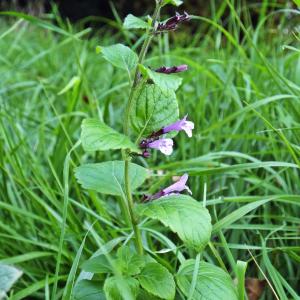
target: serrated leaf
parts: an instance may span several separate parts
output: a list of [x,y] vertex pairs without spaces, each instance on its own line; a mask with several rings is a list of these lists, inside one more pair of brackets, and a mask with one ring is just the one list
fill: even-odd
[[150,293],[161,298],[166,299],[173,299],[175,296],[175,283],[172,274],[164,267],[158,263],[147,263],[141,273],[137,277],[142,287]]
[[22,273],[22,272],[14,267],[8,265],[0,264],[0,298],[4,296],[11,288],[16,281],[21,277]]
[[118,267],[119,265],[121,269],[123,274],[130,275],[135,275],[139,273],[140,273],[141,269],[145,264],[145,259],[141,256],[136,253],[133,249],[131,249],[127,246],[123,246],[118,249],[117,254],[118,259],[117,261]]
[[121,277],[113,276],[106,279],[104,285],[104,290],[106,297],[107,300],[123,300],[125,299],[132,300],[136,299],[137,295],[139,291],[139,282],[135,279],[131,277]]
[[130,149],[131,151],[138,152],[140,151],[134,143],[130,141],[128,137],[116,131],[101,121],[96,119],[86,119],[82,121],[81,130],[82,128],[81,135],[81,139],[83,147],[85,151],[103,151],[111,149]]
[[123,25],[125,29],[147,29],[151,28],[150,24],[149,24],[140,18],[137,17],[131,14],[130,14],[128,15],[127,15],[124,21],[124,23]]
[[102,283],[88,280],[81,280],[76,286],[74,289],[73,294],[73,300],[106,300],[104,293],[100,288],[101,284]]
[[212,228],[210,215],[207,209],[203,207],[201,203],[186,195],[175,195],[173,196],[163,197],[157,200],[155,200],[146,204],[137,205],[137,210],[140,214],[161,221],[166,226],[170,227],[171,230],[177,233],[181,240],[188,246],[200,251],[206,246],[210,239]]
[[175,6],[179,6],[184,2],[180,0],[164,0],[163,2],[163,6],[169,4],[171,4]]
[[139,65],[139,68],[144,77],[149,78],[153,81],[153,83],[160,87],[162,91],[174,90],[175,91],[178,89],[182,82],[182,78],[179,77],[175,75],[170,74],[166,74],[153,71],[146,67],[142,65]]
[[153,84],[154,85],[147,85],[143,87],[139,87],[134,96],[132,106],[132,110],[130,116],[132,128],[139,134],[142,136],[146,136],[160,129],[164,126],[171,124],[179,119],[179,112],[178,105],[174,91],[170,90],[166,91],[162,91],[159,87]]
[[104,255],[102,255],[95,257],[91,258],[86,261],[81,265],[81,269],[82,269],[87,272],[96,273],[112,273],[113,271],[112,266]]
[[[106,161],[108,162],[81,165],[75,169],[75,175],[78,181],[84,188],[96,191],[104,194],[117,195],[125,195],[124,165],[124,161]],[[129,180],[132,192],[140,186],[141,186],[148,176],[148,170],[134,163],[129,163]]]
[[104,59],[106,60],[116,67],[127,70],[131,70],[136,67],[138,62],[138,58],[137,54],[128,47],[122,44],[117,44],[106,47],[97,47],[96,49],[97,53],[102,53]]
[[[200,299],[205,300],[213,300],[217,299],[228,300],[238,300],[237,292],[235,288],[234,284],[229,274],[220,268],[211,264],[201,261],[199,265],[197,280],[193,295],[191,300],[196,300]],[[195,261],[193,258],[184,262],[181,266],[176,276],[177,282],[179,287],[183,293],[187,296],[189,295],[192,280],[194,271]]]

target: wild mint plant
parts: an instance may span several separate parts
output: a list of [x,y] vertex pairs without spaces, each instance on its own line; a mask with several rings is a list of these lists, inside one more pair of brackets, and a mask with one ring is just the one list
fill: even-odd
[[[173,299],[178,296],[182,299],[237,299],[237,292],[229,274],[220,268],[204,261],[201,254],[210,240],[212,229],[210,214],[203,204],[191,197],[192,192],[187,183],[189,174],[184,174],[174,183],[152,194],[140,196],[134,193],[148,179],[151,172],[144,167],[137,164],[138,157],[149,158],[156,149],[167,156],[172,154],[177,132],[184,131],[190,139],[195,125],[186,115],[180,119],[178,104],[175,93],[183,81],[175,74],[189,70],[186,64],[175,66],[148,66],[144,61],[151,41],[161,34],[178,29],[179,25],[190,20],[188,13],[179,13],[165,21],[159,21],[160,11],[166,4],[181,5],[181,0],[156,0],[156,6],[153,16],[146,20],[129,14],[124,21],[124,27],[128,30],[144,30],[145,38],[138,56],[131,48],[121,44],[96,48],[102,57],[114,66],[127,72],[131,87],[124,114],[123,133],[118,132],[99,119],[86,119],[82,121],[81,142],[86,152],[120,150],[122,155],[122,160],[80,165],[75,172],[76,178],[84,188],[102,193],[119,197],[124,220],[129,220],[133,235],[128,237],[127,245],[120,246],[116,253],[95,255],[81,265],[82,269],[89,274],[88,279],[78,281],[76,290],[103,288],[106,299]],[[161,264],[161,260],[152,255],[147,240],[147,233],[143,231],[143,222],[145,218],[157,220],[177,234],[187,250],[184,254],[196,253],[196,259],[185,257],[180,248],[170,249],[181,263],[178,270],[175,266]]]

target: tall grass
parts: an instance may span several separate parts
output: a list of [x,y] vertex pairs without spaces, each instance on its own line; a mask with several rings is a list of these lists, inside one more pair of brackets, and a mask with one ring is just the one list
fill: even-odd
[[[265,1],[256,6],[245,5],[245,1],[228,1],[218,8],[211,0],[212,14],[210,18],[195,17],[191,22],[196,29],[157,39],[158,46],[147,63],[152,66],[186,64],[190,65],[190,72],[184,74],[184,83],[178,94],[180,108],[196,123],[196,138],[188,141],[178,136],[175,154],[165,163],[159,155],[151,157],[151,164],[157,166],[155,176],[168,169],[170,176],[188,171],[192,176],[191,185],[196,200],[206,198],[206,204],[214,217],[214,237],[203,255],[208,260],[217,253],[214,263],[227,268],[234,278],[240,275],[236,260],[249,261],[246,277],[267,278],[270,284],[266,286],[262,299],[299,299],[300,257],[299,229],[300,221],[300,182],[299,178],[300,156],[300,67],[299,52],[283,47],[288,45],[298,48],[297,32],[293,24],[299,24],[299,12]],[[118,41],[128,41],[136,48],[142,42],[126,31],[112,29],[121,26],[118,22],[111,21],[95,33],[87,29],[81,30],[65,24],[57,17],[57,25],[31,18],[23,19],[18,15],[9,19],[1,17],[0,52],[0,263],[12,264],[23,270],[24,274],[14,288],[10,299],[21,299],[25,297],[50,299],[51,284],[58,279],[58,298],[62,295],[72,265],[82,258],[89,257],[104,244],[108,250],[123,242],[131,233],[125,220],[120,219],[115,199],[91,192],[83,193],[72,174],[72,169],[82,161],[107,160],[108,154],[97,153],[96,157],[84,156],[81,148],[76,148],[70,156],[69,203],[66,213],[65,241],[60,249],[59,241],[63,220],[65,183],[63,175],[65,157],[79,137],[81,119],[87,115],[95,115],[114,127],[121,127],[125,100],[128,96],[129,87],[126,83],[126,75],[112,68],[94,52],[97,44],[106,45]],[[149,242],[149,251],[156,255],[155,251],[181,244],[157,224],[146,221],[142,226],[144,236]],[[162,262],[174,273],[181,255],[174,256],[170,250],[162,256]],[[156,179],[148,181],[145,190],[156,191],[163,182]],[[55,275],[56,260],[61,255],[60,274]],[[258,24],[252,24],[250,15],[258,11]]]

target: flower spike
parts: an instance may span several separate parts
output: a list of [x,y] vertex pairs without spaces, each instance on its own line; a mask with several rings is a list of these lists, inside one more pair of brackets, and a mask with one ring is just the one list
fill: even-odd
[[175,16],[172,17],[165,22],[159,23],[158,23],[157,27],[156,32],[160,32],[167,31],[176,30],[179,24],[186,21],[190,20],[190,16],[185,11],[181,16],[177,11],[175,15]]

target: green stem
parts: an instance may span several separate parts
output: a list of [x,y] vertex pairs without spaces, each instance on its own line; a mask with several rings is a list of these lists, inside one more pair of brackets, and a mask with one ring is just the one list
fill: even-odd
[[[125,184],[125,190],[127,201],[131,222],[135,237],[135,244],[137,252],[141,255],[143,254],[143,248],[141,234],[140,230],[138,226],[138,221],[135,215],[134,210],[134,204],[131,191],[129,176],[129,163],[131,159],[129,154],[131,150],[127,149],[123,153],[123,159],[125,162],[124,172]],[[129,120],[133,97],[137,86],[139,81],[139,64],[142,64],[148,50],[150,43],[152,39],[151,29],[147,30],[147,35],[140,52],[138,60],[138,64],[135,70],[134,80],[131,88],[125,112],[124,124],[123,125],[125,135],[129,136]],[[159,1],[156,6],[152,19],[152,29],[153,29],[158,18],[161,6]]]

